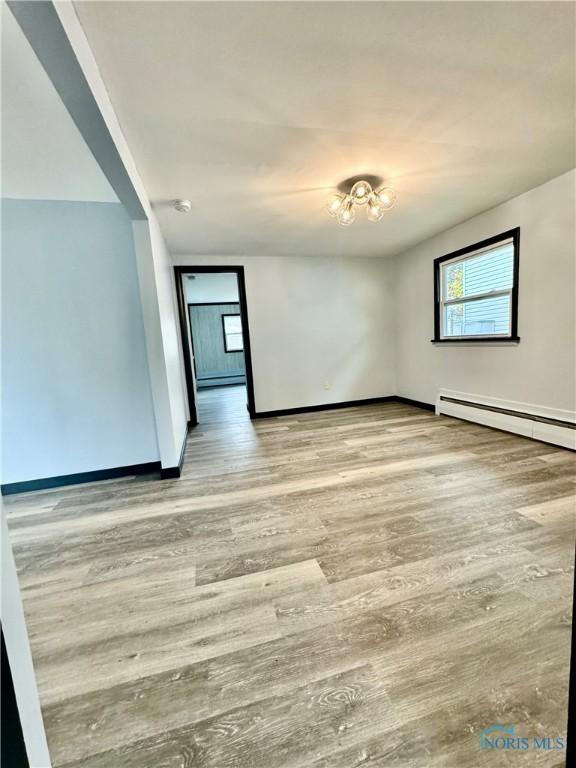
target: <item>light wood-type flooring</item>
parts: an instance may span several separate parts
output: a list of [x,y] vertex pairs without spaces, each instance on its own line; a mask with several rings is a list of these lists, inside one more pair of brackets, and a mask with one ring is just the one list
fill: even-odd
[[183,478],[167,481],[139,477],[6,498],[51,753],[56,767],[79,768],[471,768],[514,766],[559,768],[565,761],[562,750],[480,751],[479,733],[492,725],[515,725],[517,736],[565,736],[574,556],[575,455],[566,450],[395,403],[249,421],[243,387],[201,392],[199,426],[190,434]]

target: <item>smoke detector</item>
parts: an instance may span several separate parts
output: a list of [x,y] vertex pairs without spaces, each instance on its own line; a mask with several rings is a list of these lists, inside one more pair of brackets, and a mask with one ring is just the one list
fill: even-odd
[[186,199],[178,199],[173,202],[173,206],[176,211],[183,213],[189,213],[192,207],[191,201]]

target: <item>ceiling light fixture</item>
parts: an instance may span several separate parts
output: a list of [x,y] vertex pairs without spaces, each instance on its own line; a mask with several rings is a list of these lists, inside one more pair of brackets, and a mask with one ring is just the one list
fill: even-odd
[[352,224],[355,219],[355,206],[367,205],[367,217],[369,221],[376,222],[381,220],[386,210],[390,209],[396,204],[397,194],[393,188],[384,186],[374,190],[369,182],[364,180],[358,180],[352,186],[348,194],[339,194],[332,196],[327,205],[328,213],[337,219],[338,223],[344,226]]

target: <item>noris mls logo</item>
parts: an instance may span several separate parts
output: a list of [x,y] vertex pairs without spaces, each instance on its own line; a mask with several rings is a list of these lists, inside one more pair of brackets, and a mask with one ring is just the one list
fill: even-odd
[[480,750],[492,750],[525,751],[531,750],[546,751],[562,750],[565,749],[566,741],[564,737],[560,736],[538,736],[530,737],[515,735],[515,725],[493,725],[483,731],[479,734],[480,746]]

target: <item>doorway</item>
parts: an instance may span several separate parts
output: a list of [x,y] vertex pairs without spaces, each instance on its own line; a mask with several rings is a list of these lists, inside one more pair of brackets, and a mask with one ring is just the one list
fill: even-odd
[[255,414],[250,342],[243,267],[186,266],[175,268],[175,274],[187,391],[191,426],[202,420],[198,402],[209,391],[218,391],[220,398],[227,396],[228,389],[236,401],[243,396],[251,419]]

